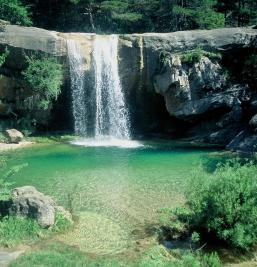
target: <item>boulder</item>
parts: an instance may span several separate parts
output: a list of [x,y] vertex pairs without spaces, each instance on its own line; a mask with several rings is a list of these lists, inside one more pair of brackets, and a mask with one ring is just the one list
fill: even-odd
[[249,153],[253,153],[257,151],[257,135],[251,135],[253,134],[246,130],[242,131],[230,142],[230,144],[226,147],[231,150],[244,152]]
[[22,133],[19,131],[15,129],[9,129],[5,131],[5,134],[8,140],[8,142],[13,143],[18,143],[22,141],[24,137]]
[[200,61],[195,63],[191,66],[182,63],[179,55],[169,55],[165,60],[165,62],[158,74],[154,78],[154,87],[156,92],[164,96],[166,107],[170,115],[186,121],[192,121],[197,120],[204,115],[213,113],[216,110],[223,110],[227,113],[238,106],[240,110],[240,105],[246,96],[249,89],[246,85],[234,85],[230,86],[226,79],[226,76],[223,74],[221,65],[214,60],[213,63],[208,57],[203,57]]
[[11,198],[11,202],[9,210],[9,214],[14,215],[22,216],[35,219],[42,228],[47,228],[53,225],[55,221],[55,209],[56,205],[52,198],[43,194],[36,190],[36,188],[32,186],[25,186],[23,187],[17,188],[13,190]]
[[256,129],[257,127],[257,114],[253,116],[250,121],[249,124],[252,129]]

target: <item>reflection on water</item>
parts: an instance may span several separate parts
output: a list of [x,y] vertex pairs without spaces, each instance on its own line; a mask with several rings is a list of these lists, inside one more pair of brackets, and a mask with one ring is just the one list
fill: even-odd
[[58,202],[70,209],[80,216],[79,222],[73,232],[61,239],[78,246],[82,249],[92,252],[93,248],[97,249],[97,253],[110,253],[130,246],[135,240],[135,232],[141,233],[145,227],[157,223],[157,210],[164,207],[171,207],[183,202],[183,192],[191,176],[192,170],[198,166],[203,158],[208,158],[211,151],[191,149],[183,149],[165,145],[145,145],[137,148],[97,147],[88,147],[69,145],[52,145],[42,146],[20,150],[15,153],[7,154],[9,166],[22,163],[28,163],[28,167],[22,169],[20,173],[16,174],[13,179],[16,185],[34,185],[40,190],[55,197]]

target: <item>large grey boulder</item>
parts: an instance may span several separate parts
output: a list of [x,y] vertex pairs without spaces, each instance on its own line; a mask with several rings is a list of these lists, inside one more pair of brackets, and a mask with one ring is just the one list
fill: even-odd
[[35,219],[41,227],[45,228],[49,227],[53,225],[55,221],[55,210],[56,204],[53,199],[37,191],[35,187],[31,186],[23,186],[25,187],[20,187],[13,190],[11,198],[11,205],[8,212],[12,215],[17,215]]
[[240,105],[242,98],[247,94],[248,87],[243,85],[235,85],[228,87],[228,83],[226,78],[219,63],[206,57],[202,57],[199,62],[195,63],[191,66],[181,63],[181,55],[170,55],[170,57],[166,58],[165,64],[160,71],[161,72],[154,77],[154,87],[156,92],[164,96],[166,104],[166,107],[170,115],[183,120],[190,121],[201,118],[201,116],[219,109],[223,109],[228,111]]
[[17,143],[17,144],[21,142],[22,141],[24,137],[22,133],[19,131],[15,129],[7,129],[5,132],[5,134],[9,143]]

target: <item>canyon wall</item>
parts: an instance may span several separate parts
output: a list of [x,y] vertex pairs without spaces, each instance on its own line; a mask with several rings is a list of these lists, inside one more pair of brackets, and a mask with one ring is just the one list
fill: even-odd
[[[257,94],[255,81],[250,82],[243,78],[242,69],[244,62],[249,55],[257,54],[257,30],[252,28],[226,28],[226,29],[190,31],[158,34],[154,33],[123,35],[119,35],[119,74],[129,107],[134,137],[150,135],[161,135],[170,138],[183,138],[190,141],[204,142],[244,151],[255,151],[257,142]],[[25,55],[34,52],[55,57],[63,64],[65,72],[65,79],[63,89],[63,94],[49,111],[33,111],[40,123],[52,129],[52,123],[56,124],[64,110],[68,113],[70,102],[69,72],[67,56],[67,39],[72,39],[78,42],[84,55],[84,62],[88,86],[93,88],[94,79],[93,75],[92,46],[95,34],[67,33],[59,33],[31,27],[22,27],[10,25],[0,22],[0,54],[7,47],[10,51],[10,55],[0,70],[2,77],[0,81],[0,119],[12,117],[11,110],[17,115],[31,112],[26,105],[26,100],[30,93],[23,82],[19,74],[25,66]],[[196,61],[188,62],[186,56],[198,49],[202,54]],[[67,115],[62,124],[72,129],[72,123],[67,122],[68,118],[73,119]]]

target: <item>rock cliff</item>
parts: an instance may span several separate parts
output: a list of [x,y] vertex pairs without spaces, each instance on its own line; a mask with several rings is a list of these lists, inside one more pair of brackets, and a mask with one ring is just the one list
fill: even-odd
[[[249,151],[256,150],[255,144],[257,140],[256,128],[257,104],[256,85],[243,77],[242,67],[248,55],[257,54],[257,30],[250,28],[228,28],[224,29],[188,31],[161,34],[155,33],[120,35],[119,40],[119,71],[122,83],[130,109],[135,134],[161,133],[172,138],[183,138],[215,144],[234,149]],[[10,51],[10,55],[0,72],[3,76],[0,82],[0,115],[8,117],[11,109],[18,115],[21,110],[26,113],[26,109],[24,105],[26,101],[27,89],[20,79],[19,73],[25,66],[25,54],[32,52],[55,56],[64,65],[66,72],[63,91],[69,96],[69,82],[66,39],[73,39],[79,42],[84,55],[85,69],[90,77],[94,68],[92,60],[92,44],[95,34],[67,33],[59,33],[31,27],[21,27],[1,23],[0,28],[0,53],[7,47]],[[202,51],[198,59],[190,62],[185,58],[198,49]],[[59,115],[49,111],[47,113],[38,115],[42,122],[47,122],[50,116]],[[58,104],[68,110],[68,102],[63,103],[63,97]],[[92,84],[92,78],[88,80]]]

